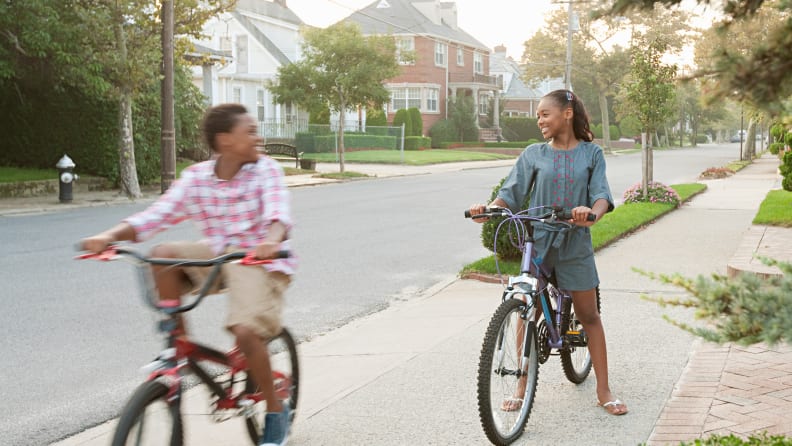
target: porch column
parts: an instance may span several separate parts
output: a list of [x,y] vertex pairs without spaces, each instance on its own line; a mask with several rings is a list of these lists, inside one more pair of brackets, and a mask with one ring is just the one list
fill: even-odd
[[204,103],[209,106],[213,105],[213,88],[212,84],[213,64],[202,64],[202,83],[203,93],[205,96]]
[[472,92],[474,103],[475,122],[476,128],[478,129],[480,128],[479,119],[480,115],[479,110],[479,90],[477,87],[473,87]]
[[501,139],[501,132],[499,120],[500,108],[499,103],[500,91],[495,89],[494,94],[494,101],[493,120],[493,124],[496,130],[496,135],[499,143]]

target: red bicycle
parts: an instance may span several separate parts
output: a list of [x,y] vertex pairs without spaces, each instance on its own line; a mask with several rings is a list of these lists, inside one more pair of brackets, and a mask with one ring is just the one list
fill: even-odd
[[[81,254],[78,259],[116,260],[123,256],[134,260],[141,284],[145,303],[162,315],[156,327],[165,335],[165,348],[154,361],[142,368],[148,377],[136,390],[123,408],[112,442],[112,446],[131,445],[183,445],[184,437],[181,409],[181,397],[185,386],[184,377],[191,374],[197,376],[209,389],[215,398],[210,408],[216,422],[225,421],[236,416],[244,417],[248,433],[253,444],[257,444],[262,431],[266,409],[266,403],[256,384],[247,373],[248,367],[244,356],[236,346],[226,353],[190,340],[179,327],[179,315],[195,308],[208,294],[223,265],[228,262],[238,262],[248,265],[259,265],[270,261],[255,259],[252,254],[241,252],[230,253],[207,260],[148,258],[133,250],[120,246],[113,246],[100,254]],[[295,340],[287,329],[283,328],[280,334],[269,341],[268,345],[276,395],[289,404],[292,420],[296,412],[299,389],[299,366]],[[198,294],[191,302],[183,304],[175,300],[159,300],[148,265],[195,266],[212,268]]]

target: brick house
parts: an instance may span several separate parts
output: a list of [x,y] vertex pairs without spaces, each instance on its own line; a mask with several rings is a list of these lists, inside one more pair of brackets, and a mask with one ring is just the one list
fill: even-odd
[[[411,62],[403,62],[401,74],[384,82],[392,94],[387,109],[388,122],[392,122],[397,109],[415,107],[421,110],[424,136],[437,121],[448,117],[447,102],[458,95],[472,96],[479,115],[479,122],[486,122],[487,110],[491,97],[498,101],[502,85],[501,77],[490,75],[490,49],[457,26],[457,3],[437,0],[377,0],[341,21],[357,23],[364,35],[394,35],[400,50],[412,52],[415,59]],[[497,113],[491,127],[498,128]]]

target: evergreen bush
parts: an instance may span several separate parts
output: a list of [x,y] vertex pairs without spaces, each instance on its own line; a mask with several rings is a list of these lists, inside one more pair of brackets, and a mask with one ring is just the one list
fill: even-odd
[[[519,247],[514,244],[510,238],[508,229],[505,224],[498,234],[497,245],[495,245],[495,233],[499,224],[503,221],[505,217],[492,218],[482,224],[481,238],[483,246],[493,252],[493,246],[496,246],[497,256],[500,260],[512,261],[516,261],[520,260],[522,255]],[[488,203],[492,202],[497,196],[506,178],[505,176],[493,189]],[[529,207],[529,196],[526,196],[525,200],[519,209],[525,209]]]
[[419,150],[429,148],[431,147],[431,138],[419,136],[406,136],[404,143],[404,150]]
[[540,140],[544,139],[538,127],[537,120],[534,118],[522,117],[504,117],[501,123],[502,129],[502,133],[508,140],[515,140],[524,141],[533,139]]
[[422,137],[423,135],[423,123],[421,114],[418,108],[413,107],[408,109],[408,113],[410,117],[410,126],[412,130],[410,134],[408,135],[405,132],[405,136],[417,136]]
[[411,121],[409,113],[406,109],[399,109],[396,113],[393,120],[393,127],[400,127],[404,124],[404,136],[412,136],[412,130]]
[[431,139],[431,146],[435,148],[440,148],[445,143],[456,141],[458,132],[454,124],[450,120],[445,119],[438,121],[433,125],[429,131],[429,135]]
[[370,126],[383,127],[387,126],[387,117],[384,111],[380,108],[366,108],[366,119],[365,123],[368,128]]

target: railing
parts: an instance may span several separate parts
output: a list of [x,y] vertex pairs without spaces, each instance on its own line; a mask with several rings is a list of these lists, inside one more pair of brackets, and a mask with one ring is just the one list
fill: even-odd
[[501,75],[495,76],[471,73],[449,73],[449,82],[454,83],[474,83],[497,87],[502,89],[503,83],[503,79]]
[[303,132],[308,130],[308,119],[279,119],[271,118],[263,121],[259,121],[259,133],[265,140],[270,139],[294,139],[297,132]]

